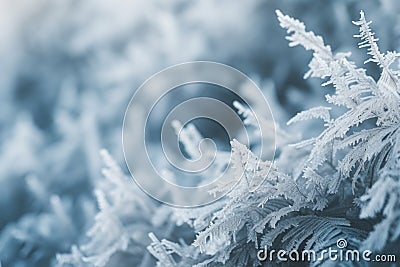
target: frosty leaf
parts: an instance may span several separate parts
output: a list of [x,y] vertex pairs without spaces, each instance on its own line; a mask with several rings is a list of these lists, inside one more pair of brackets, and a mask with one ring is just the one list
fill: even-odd
[[280,10],[275,10],[281,27],[287,29],[287,33],[293,34],[285,38],[290,41],[289,45],[292,46],[302,45],[305,49],[309,50],[313,50],[319,57],[323,59],[328,58],[328,59],[332,58],[332,53],[330,47],[325,45],[322,38],[320,36],[316,36],[313,32],[305,32],[305,25],[301,22],[286,15],[283,15]]
[[171,267],[177,266],[176,262],[174,260],[171,255],[172,251],[167,251],[167,250],[163,245],[156,237],[153,233],[149,233],[149,236],[152,241],[151,245],[146,248],[164,265],[162,266]]
[[189,154],[190,158],[195,159],[199,158],[201,156],[200,154],[199,145],[203,139],[202,136],[194,125],[190,123],[188,124],[184,127],[182,127],[182,125],[179,121],[175,120],[171,123],[174,129],[176,134],[179,138],[179,142],[183,143],[184,148],[188,154]]
[[324,120],[324,122],[330,122],[330,115],[329,110],[330,112],[331,108],[325,107],[316,107],[305,111],[300,112],[287,122],[287,125],[289,125],[296,122],[317,118]]
[[[103,159],[105,166],[102,171],[105,178],[101,182],[95,192],[99,210],[95,217],[94,223],[87,232],[87,237],[84,243],[77,246],[71,252],[71,257],[78,252],[83,255],[81,261],[90,266],[95,266],[99,267],[106,266],[113,260],[117,260],[122,255],[126,262],[139,266],[142,261],[146,262],[146,252],[145,248],[148,244],[146,241],[147,233],[151,230],[157,230],[163,223],[152,219],[152,214],[158,214],[155,203],[146,198],[144,194],[129,177],[125,175],[111,156],[106,150],[101,150],[101,155]],[[152,222],[156,221],[157,225]]]
[[368,53],[372,57],[366,61],[365,62],[365,63],[370,62],[374,62],[381,66],[382,67],[387,67],[387,62],[386,64],[384,54],[381,53],[376,43],[379,39],[373,36],[375,35],[372,31],[369,26],[372,22],[370,21],[367,22],[363,11],[360,11],[360,17],[359,21],[352,22],[356,25],[360,27],[359,28],[360,34],[354,36],[360,38],[362,41],[358,44],[360,49],[361,48],[367,47],[368,49]]
[[258,123],[251,110],[243,105],[239,102],[234,100],[233,105],[237,110],[237,113],[243,117],[245,125],[249,125],[251,126],[258,127]]

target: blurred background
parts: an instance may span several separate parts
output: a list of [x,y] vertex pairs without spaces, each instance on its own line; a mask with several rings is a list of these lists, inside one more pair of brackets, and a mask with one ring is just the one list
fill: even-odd
[[[93,192],[103,178],[101,173],[102,163],[99,152],[103,148],[107,149],[126,173],[122,150],[121,135],[124,112],[134,91],[151,75],[174,64],[196,60],[207,60],[221,62],[237,68],[252,78],[262,89],[271,106],[275,118],[282,126],[295,112],[323,103],[325,94],[331,92],[332,88],[321,88],[319,79],[303,80],[311,55],[300,48],[288,49],[284,30],[280,29],[275,14],[276,9],[304,21],[309,29],[322,36],[335,51],[352,51],[352,59],[360,65],[367,57],[365,51],[357,49],[357,41],[353,36],[358,30],[350,21],[358,19],[360,10],[364,10],[368,19],[373,21],[372,28],[380,39],[379,44],[382,51],[400,49],[400,4],[398,0],[337,0],[315,1],[310,0],[186,1],[89,0],[85,1],[71,0],[58,1],[44,0],[0,0],[0,261],[3,266],[51,266],[56,264],[55,254],[69,252],[71,245],[81,243],[93,222],[98,208]],[[377,77],[379,73],[374,64],[364,66],[370,75]],[[207,128],[201,132],[207,134]]]

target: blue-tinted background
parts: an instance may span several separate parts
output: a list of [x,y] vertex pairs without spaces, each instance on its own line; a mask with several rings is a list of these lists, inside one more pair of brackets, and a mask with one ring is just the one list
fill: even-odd
[[[400,19],[400,5],[397,0],[365,1],[346,0],[324,1],[301,0],[263,1],[259,0],[243,1],[127,1],[96,0],[80,1],[74,0],[56,1],[0,0],[0,260],[3,266],[50,266],[55,264],[55,254],[70,251],[71,245],[83,242],[87,229],[92,225],[98,208],[93,192],[102,179],[99,149],[106,148],[125,171],[121,139],[122,122],[126,107],[135,89],[151,75],[173,64],[195,60],[210,60],[224,63],[239,69],[255,80],[265,93],[277,121],[282,124],[298,111],[314,106],[323,101],[323,95],[331,89],[321,89],[319,80],[302,80],[311,55],[300,48],[288,49],[284,30],[280,29],[275,14],[277,8],[304,21],[308,27],[324,37],[335,51],[352,51],[352,59],[361,64],[367,57],[364,51],[356,49],[357,40],[352,37],[359,30],[350,22],[358,18],[360,9],[364,10],[380,40],[379,44],[382,51],[399,49]],[[371,64],[366,67],[370,75],[377,77],[378,69]],[[201,130],[207,135],[207,127]]]

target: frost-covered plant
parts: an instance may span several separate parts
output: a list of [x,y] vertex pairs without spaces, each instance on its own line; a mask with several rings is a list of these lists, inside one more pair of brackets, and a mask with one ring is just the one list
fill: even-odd
[[[179,226],[190,222],[193,217],[190,209],[183,210],[161,205],[143,193],[131,178],[125,175],[106,150],[102,150],[101,155],[106,166],[103,170],[104,179],[97,187],[95,192],[100,210],[96,215],[94,224],[87,233],[87,238],[83,238],[81,245],[72,245],[70,253],[57,254],[57,266],[125,266],[129,264],[136,266],[152,266],[155,260],[150,257],[150,253],[156,254],[160,257],[164,256],[162,266],[166,266],[168,261],[174,262],[172,258],[165,256],[160,246],[149,244],[158,241],[155,235],[170,238],[174,236],[174,231],[178,232],[182,230]],[[198,147],[203,138],[194,125],[189,122],[183,129],[179,121],[173,121],[173,126],[183,147],[190,158],[195,158],[199,156]],[[216,209],[215,204],[210,206],[203,212],[206,218],[198,218],[191,226],[199,224],[203,220],[207,222],[202,224],[202,228],[207,225],[212,207]],[[222,165],[217,163],[214,168],[208,170],[207,175],[219,173],[224,169]],[[172,180],[176,180],[173,171],[165,169],[162,173]],[[222,159],[230,154],[222,151],[218,157]],[[178,234],[183,245],[185,234]],[[191,250],[195,253],[196,249],[188,246],[187,253]],[[168,241],[164,244],[174,244]],[[205,148],[205,153],[210,150]],[[145,250],[148,245],[149,251]]]
[[[264,246],[289,250],[311,249],[318,251],[335,245],[338,238],[345,238],[353,248],[369,248],[375,251],[393,247],[400,237],[399,212],[400,135],[398,131],[400,123],[400,76],[398,71],[392,66],[398,54],[394,52],[380,53],[373,33],[362,11],[359,21],[353,22],[360,28],[360,48],[366,47],[371,57],[366,62],[375,62],[381,69],[380,79],[376,81],[349,59],[350,53],[333,53],[330,47],[324,44],[323,39],[312,32],[307,32],[303,23],[277,11],[280,25],[288,31],[290,46],[301,45],[314,53],[309,65],[310,69],[304,77],[316,77],[327,80],[323,86],[333,85],[336,93],[326,96],[326,101],[334,107],[317,107],[301,112],[291,119],[288,124],[313,118],[323,119],[325,129],[316,137],[281,148],[282,152],[275,162],[261,162],[245,147],[236,141],[232,142],[233,167],[245,175],[235,188],[228,184],[219,186],[216,190],[230,190],[222,207],[214,211],[208,227],[199,232],[193,244],[204,254],[209,255],[206,259],[199,257],[186,247],[153,238],[153,245],[159,253],[151,252],[161,259],[162,252],[167,255],[174,253],[181,257],[183,265],[194,260],[199,265],[213,266],[222,263],[232,266],[257,266],[261,264],[256,256],[257,249]],[[266,178],[257,190],[251,190],[251,182],[261,181]],[[337,109],[336,116],[331,115],[331,110],[336,106],[342,106],[346,109]],[[240,105],[236,104],[240,113],[248,116]],[[376,223],[372,232],[370,225]],[[251,125],[251,118],[247,118],[247,122]],[[378,218],[374,222],[367,218]],[[171,267],[176,263],[171,260]]]
[[[115,204],[109,196],[107,187],[113,188],[113,183],[103,182],[100,178],[99,147],[106,147],[118,162],[122,162],[120,143],[120,121],[132,88],[136,87],[150,74],[174,63],[197,59],[210,59],[231,64],[262,79],[273,79],[277,87],[270,92],[276,97],[276,105],[286,118],[286,111],[293,112],[315,104],[319,95],[315,86],[303,82],[294,74],[303,70],[306,53],[290,52],[279,43],[280,38],[269,38],[280,33],[273,16],[267,14],[279,7],[305,19],[309,25],[319,25],[325,36],[342,49],[349,46],[352,28],[346,26],[354,9],[365,8],[375,21],[374,27],[382,38],[381,47],[400,46],[390,41],[398,37],[399,13],[400,6],[398,0],[366,1],[254,1],[232,3],[228,1],[190,1],[177,0],[168,3],[129,1],[68,1],[58,2],[43,0],[33,3],[22,1],[4,1],[0,3],[1,70],[0,81],[0,128],[0,260],[3,266],[48,266],[57,251],[64,254],[73,243],[77,244],[72,250],[77,263],[89,265],[102,253],[93,249],[83,250],[84,246],[96,238],[95,234],[89,237],[83,234],[94,222],[96,197],[91,194],[95,187],[103,193],[111,207]],[[383,159],[382,169],[364,165],[357,177],[353,174],[363,162],[356,162],[349,175],[354,179],[354,188],[361,213],[352,204],[353,195],[346,191],[346,201],[340,200],[351,223],[358,215],[366,219],[372,217],[375,229],[366,240],[366,245],[386,249],[387,239],[398,240],[398,175],[395,161],[389,161],[381,153],[373,157]],[[216,213],[231,201],[229,197],[213,205],[197,210],[173,212],[170,218],[183,228],[187,222],[194,229],[173,232],[173,238],[165,234],[164,225],[148,227],[159,239],[166,238],[179,242],[178,235],[185,235],[184,243],[189,244],[193,241],[186,237],[205,229]],[[312,147],[303,142],[303,149],[284,146],[294,137],[283,137],[280,159],[275,162],[278,170],[288,176],[297,177],[296,183],[300,183]],[[327,160],[313,172],[325,177],[333,173],[332,189],[350,180],[339,175],[337,162]],[[213,255],[201,254],[198,247],[189,246],[190,253],[183,253],[185,265],[212,260]],[[133,257],[147,257],[150,266],[154,263],[143,248],[137,254],[128,252],[128,258],[122,249],[110,256],[118,259],[122,265],[130,263]],[[168,217],[169,211],[156,207],[147,222]],[[350,148],[338,149],[336,159],[341,159]],[[328,109],[321,108],[320,118],[330,119]],[[365,123],[366,130],[373,129],[374,119],[368,119]],[[358,60],[363,52],[353,51],[353,59]],[[313,90],[305,95],[292,88]],[[215,242],[214,251],[223,250],[219,242]],[[144,235],[144,248],[152,241]],[[112,244],[113,238],[107,238],[102,244]],[[82,261],[83,257],[92,257],[92,262]],[[137,214],[133,211],[127,217],[136,218]],[[394,155],[397,148],[392,147],[389,155]],[[324,16],[323,24],[316,12]],[[213,254],[210,244],[207,253]],[[347,135],[356,133],[351,129]],[[378,173],[366,174],[368,170]],[[107,264],[116,264],[111,259]]]
[[[70,265],[75,266],[126,266],[128,263],[135,266],[147,266],[151,261],[150,257],[145,257],[145,250],[147,243],[147,232],[154,231],[158,227],[164,226],[166,216],[160,216],[163,214],[157,211],[158,205],[143,193],[130,177],[124,175],[122,171],[105,149],[101,153],[106,166],[103,170],[105,178],[95,191],[97,200],[100,210],[96,215],[94,224],[87,233],[87,238],[82,240],[83,244],[72,246],[71,253],[57,255],[58,266]],[[156,212],[157,216],[153,216]]]
[[[41,0],[33,4],[23,0],[0,3],[0,40],[0,53],[2,74],[0,78],[0,128],[0,260],[4,266],[49,266],[57,251],[66,252],[71,244],[81,242],[88,227],[92,224],[97,199],[92,193],[99,180],[101,164],[98,152],[101,147],[106,147],[119,163],[123,162],[120,134],[123,114],[132,92],[149,75],[169,65],[206,57],[228,62],[235,52],[256,43],[237,37],[247,32],[253,22],[239,23],[235,14],[253,13],[259,1],[230,5],[225,4],[229,1],[208,3],[201,1],[187,2],[179,0],[161,4],[157,1],[112,1],[108,0],[79,2],[69,0],[57,3],[49,0]],[[58,223],[51,201],[53,195],[57,197],[73,225],[74,233],[62,222]],[[31,179],[26,177],[36,177],[42,189],[33,194]],[[214,4],[227,7],[222,18]],[[228,35],[233,40],[229,50],[223,45]],[[46,227],[60,233],[51,235],[42,229]],[[211,49],[216,44],[224,49]],[[213,22],[218,19],[218,26]],[[239,31],[238,24],[243,27]]]
[[[347,110],[341,115],[336,118],[330,118],[329,109],[323,107],[299,113],[289,123],[311,117],[324,118],[326,128],[319,136],[306,142],[312,148],[303,169],[320,170],[326,163],[334,167],[338,181],[342,181],[351,178],[353,191],[356,197],[361,195],[361,218],[375,217],[381,211],[384,218],[382,222],[375,226],[375,231],[372,232],[362,246],[381,250],[389,241],[394,242],[399,236],[398,212],[399,206],[398,199],[399,147],[400,135],[399,131],[400,119],[400,73],[393,64],[399,55],[395,52],[381,53],[378,47],[377,40],[369,26],[371,22],[366,21],[364,14],[361,10],[359,21],[353,23],[359,27],[359,34],[354,36],[361,39],[358,48],[367,48],[370,58],[364,63],[373,62],[381,68],[381,74],[378,81],[367,75],[365,70],[356,67],[354,63],[348,60],[349,54],[333,54],[329,46],[324,45],[323,40],[312,33],[307,33],[302,23],[278,12],[278,16],[283,27],[293,34],[288,37],[291,46],[299,44],[314,52],[309,71],[306,75],[322,78],[328,78],[324,85],[332,84],[335,89],[335,94],[326,96],[327,102],[339,106],[344,106]],[[324,179],[333,180],[336,178],[328,176]],[[340,156],[337,155],[339,150],[344,150]],[[310,178],[306,172],[304,172],[306,178]]]

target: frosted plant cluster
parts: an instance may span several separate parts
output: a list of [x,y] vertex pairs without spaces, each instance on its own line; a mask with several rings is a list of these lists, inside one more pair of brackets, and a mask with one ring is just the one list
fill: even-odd
[[[303,23],[277,11],[277,15],[282,28],[286,29],[290,46],[300,45],[314,53],[306,77],[317,77],[324,80],[323,86],[333,86],[335,93],[326,95],[327,105],[300,112],[287,123],[292,124],[315,118],[324,121],[324,129],[315,137],[294,143],[282,142],[279,155],[274,162],[260,162],[249,149],[235,140],[231,141],[233,170],[245,174],[238,184],[220,184],[215,190],[229,192],[225,198],[208,206],[186,210],[161,207],[156,207],[171,216],[163,217],[156,213],[158,218],[164,218],[170,231],[185,224],[197,232],[194,242],[189,245],[182,236],[178,243],[159,238],[152,230],[148,235],[152,242],[147,248],[158,260],[158,266],[217,266],[224,264],[231,266],[258,266],[262,264],[256,256],[258,247],[282,248],[286,251],[308,249],[318,251],[335,246],[338,238],[346,238],[351,248],[368,249],[375,251],[394,251],[400,235],[399,218],[399,151],[400,77],[395,65],[398,54],[394,52],[381,53],[377,41],[363,12],[354,24],[359,27],[359,48],[366,48],[369,57],[364,63],[373,62],[381,68],[380,78],[376,81],[349,59],[350,53],[334,53],[322,38],[306,30]],[[119,237],[115,240],[99,239],[95,236],[107,236],[101,229],[109,230],[117,227],[106,223],[113,217],[109,214],[106,219],[102,217],[111,208],[100,192],[97,198],[102,211],[97,215],[96,231],[89,231],[89,245],[81,245],[83,251],[91,247],[90,257],[83,256],[75,246],[71,255],[58,255],[58,261],[77,264],[83,259],[83,267],[88,261],[97,266],[105,266],[111,254],[121,250],[128,254],[135,255],[128,248],[130,242],[135,243],[134,221],[120,229],[122,215],[118,215],[118,225],[112,238]],[[200,137],[194,125],[187,125],[182,142],[189,155],[194,156]],[[247,125],[251,125],[253,120],[250,110],[237,102],[235,106]],[[126,185],[116,191],[126,202],[130,195]],[[112,172],[106,172],[106,177],[114,179],[110,176],[121,177],[119,170],[111,167]],[[268,178],[254,191],[251,184],[262,180]],[[89,246],[94,242],[103,252],[96,256],[97,248]],[[344,107],[335,116],[330,113],[337,107]],[[124,183],[128,184],[129,180],[125,178]],[[151,229],[157,229],[157,223]],[[107,155],[106,162],[111,162]]]
[[[209,255],[206,259],[195,254],[184,245],[174,244],[166,240],[159,241],[153,236],[150,252],[158,258],[161,267],[166,261],[172,266],[186,266],[194,263],[198,266],[210,266],[224,264],[231,266],[258,266],[262,264],[256,256],[257,247],[281,248],[287,251],[312,249],[318,251],[336,246],[338,239],[345,238],[353,248],[395,252],[400,234],[399,219],[399,152],[400,77],[395,64],[399,55],[395,52],[380,53],[375,35],[361,10],[359,21],[352,22],[359,27],[359,49],[366,48],[369,56],[365,63],[371,62],[377,64],[381,70],[380,78],[376,81],[349,59],[351,53],[334,53],[321,37],[306,31],[304,23],[276,11],[281,27],[287,29],[290,47],[300,45],[314,53],[305,77],[317,77],[325,80],[322,86],[333,86],[336,93],[325,95],[328,106],[313,108],[299,113],[290,120],[288,124],[314,118],[323,120],[325,128],[318,136],[282,147],[280,156],[273,162],[260,162],[246,147],[236,141],[232,141],[233,168],[245,173],[239,185],[232,188],[228,185],[222,185],[215,190],[230,190],[223,206],[212,211],[213,215],[207,227],[199,230],[193,245],[199,248],[199,255]],[[261,180],[267,178],[258,189],[252,191],[248,181]],[[346,107],[338,116],[331,116],[331,110],[336,107]],[[182,259],[178,263],[165,256],[174,253]],[[200,209],[191,219],[204,218],[204,210]],[[247,114],[241,109],[240,114]]]
[[[229,266],[258,266],[257,249],[264,246],[277,248],[322,249],[334,245],[338,237],[345,238],[352,247],[384,252],[396,252],[399,248],[399,133],[399,78],[397,53],[383,51],[398,48],[400,6],[397,0],[367,1],[333,1],[321,3],[313,1],[252,1],[237,3],[226,1],[174,1],[169,3],[128,1],[34,1],[21,0],[0,2],[0,56],[1,60],[0,95],[0,266],[155,266],[219,266],[223,263]],[[275,162],[261,162],[248,149],[233,139],[231,145],[235,170],[246,174],[238,185],[222,184],[214,190],[228,192],[225,198],[208,206],[190,210],[162,206],[141,192],[124,169],[120,140],[122,116],[132,92],[148,76],[171,64],[198,59],[208,59],[230,64],[250,74],[263,88],[281,126],[277,128],[278,153]],[[299,74],[304,72],[309,54],[282,46],[283,33],[272,12],[277,8],[301,18],[324,35],[334,48],[327,46],[321,38],[306,30],[301,22],[278,13],[280,25],[288,31],[291,46],[300,45],[314,53],[304,82]],[[189,156],[196,157],[198,141],[201,135],[194,127],[188,126],[183,146]],[[358,34],[360,50],[353,46],[353,35],[357,28],[346,25],[361,8],[375,22],[371,26],[363,14],[354,23],[360,30]],[[252,127],[251,113],[238,101],[234,105],[247,126]],[[302,122],[311,118],[322,119],[323,128]],[[268,173],[268,177],[256,191],[249,182],[264,178]],[[367,71],[358,67],[367,52]],[[289,121],[290,127],[282,127],[291,115],[305,109]],[[314,78],[321,78],[325,87],[322,91]],[[173,179],[177,178],[170,169],[164,170]],[[379,46],[370,25],[380,37]],[[229,156],[229,151],[221,151],[223,157]],[[210,171],[210,175],[221,171],[217,168]],[[353,53],[335,53],[338,49]]]

